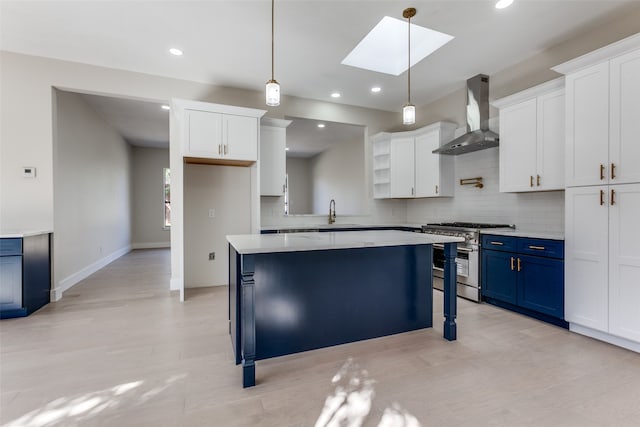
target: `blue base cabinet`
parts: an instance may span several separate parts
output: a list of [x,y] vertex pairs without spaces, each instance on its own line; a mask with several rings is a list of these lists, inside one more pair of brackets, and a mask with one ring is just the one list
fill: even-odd
[[18,238],[0,238],[0,319],[14,318],[27,316],[50,302],[51,274],[51,234],[45,233],[36,235]]
[[491,235],[483,235],[481,243],[482,252],[481,273],[481,288],[484,301],[567,328],[568,324],[564,320],[564,243],[558,240],[538,239]]

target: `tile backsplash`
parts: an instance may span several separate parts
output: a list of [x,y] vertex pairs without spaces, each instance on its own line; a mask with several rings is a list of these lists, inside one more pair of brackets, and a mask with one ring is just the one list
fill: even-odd
[[[498,147],[461,155],[455,157],[455,183],[454,198],[420,199],[407,201],[407,223],[422,223],[448,221],[465,221],[515,224],[518,229],[557,232],[564,232],[564,191],[558,191],[523,193],[499,193],[499,162]],[[474,178],[482,176],[484,188],[480,189],[473,186],[461,186],[458,181],[463,178]]]

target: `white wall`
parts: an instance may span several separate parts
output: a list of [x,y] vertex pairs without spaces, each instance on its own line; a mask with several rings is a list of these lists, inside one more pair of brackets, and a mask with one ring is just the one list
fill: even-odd
[[[411,200],[407,204],[407,221],[414,223],[423,223],[449,221],[465,221],[515,224],[519,229],[559,232],[564,231],[564,191],[529,193],[499,193],[499,163],[498,148],[493,148],[455,156],[455,185],[453,198],[426,199]],[[473,186],[459,186],[460,178],[473,178],[483,177],[484,188],[480,189]]]
[[[250,168],[240,167],[186,164],[184,168],[184,224],[189,226],[185,227],[184,242],[184,272],[185,288],[218,285],[228,284],[228,244],[225,236],[235,234],[247,234],[251,232],[251,204],[250,189],[251,183]],[[211,252],[215,252],[215,261],[209,261],[207,255]],[[215,218],[209,218],[209,209],[215,209]]]
[[132,193],[133,197],[132,206],[132,248],[157,248],[170,246],[170,229],[164,229],[164,203],[163,180],[163,168],[169,168],[169,148],[155,148],[132,146]]
[[334,145],[330,149],[312,157],[311,168],[313,191],[313,213],[328,213],[330,200],[334,199],[336,203],[336,214],[361,214],[366,212],[367,187],[366,182],[370,180],[370,176],[365,176],[364,162],[361,160],[365,154],[365,145],[364,138],[358,140],[348,141],[343,141]]
[[[311,178],[311,158],[305,158],[287,157],[286,162],[286,171],[288,176],[289,202],[289,214],[307,214],[313,212],[313,200],[312,196],[313,188]],[[279,198],[281,204],[284,204],[284,197]]]
[[58,284],[58,294],[81,279],[100,265],[104,264],[130,250],[131,224],[131,193],[130,188],[131,174],[130,145],[111,127],[77,94],[55,90],[55,106],[56,120],[54,144],[53,187],[56,195],[54,205],[54,282]]

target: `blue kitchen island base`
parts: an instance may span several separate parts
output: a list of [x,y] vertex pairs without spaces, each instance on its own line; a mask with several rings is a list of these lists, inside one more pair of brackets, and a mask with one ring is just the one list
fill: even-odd
[[[310,350],[425,328],[432,327],[432,248],[430,244],[284,252],[240,254],[230,243],[229,312],[229,323],[236,364],[243,364],[243,387],[255,386],[255,361]],[[455,274],[453,299],[445,299],[445,339],[456,340],[455,309]],[[447,244],[452,262],[455,257],[455,244]]]

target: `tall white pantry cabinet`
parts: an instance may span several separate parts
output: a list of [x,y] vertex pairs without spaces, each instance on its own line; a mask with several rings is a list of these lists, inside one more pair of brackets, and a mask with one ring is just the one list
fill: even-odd
[[640,34],[633,36],[553,68],[566,75],[566,131],[565,256],[565,320],[569,321],[571,330],[640,352],[640,239],[640,107]]

